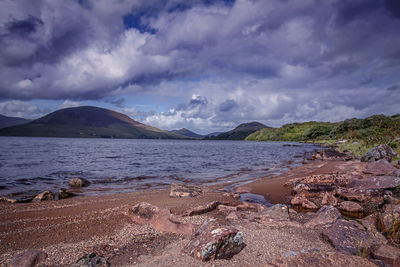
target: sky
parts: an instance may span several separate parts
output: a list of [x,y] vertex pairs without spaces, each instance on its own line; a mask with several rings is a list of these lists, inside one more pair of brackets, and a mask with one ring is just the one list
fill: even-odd
[[255,121],[276,127],[287,123],[313,120],[322,121],[337,121],[354,117],[362,118],[374,114],[392,115],[400,112],[400,1],[395,0],[36,0],[0,0],[0,115],[36,118],[61,108],[91,105],[112,109],[126,114],[138,121],[168,130],[184,127],[203,134],[216,131],[226,131],[241,123]]

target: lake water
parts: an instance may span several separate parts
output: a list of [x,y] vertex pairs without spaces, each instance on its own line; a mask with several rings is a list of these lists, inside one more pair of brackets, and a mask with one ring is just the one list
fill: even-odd
[[79,192],[84,195],[94,195],[135,191],[151,188],[161,188],[176,182],[186,182],[194,184],[215,184],[229,182],[241,183],[267,175],[281,173],[296,165],[301,164],[303,153],[317,149],[315,145],[285,142],[210,141],[172,140],[91,139],[53,138],[0,137],[0,196],[10,196],[21,198],[33,195],[45,190],[51,190],[55,192],[60,188],[68,188],[68,182],[73,177],[84,177],[93,183]]

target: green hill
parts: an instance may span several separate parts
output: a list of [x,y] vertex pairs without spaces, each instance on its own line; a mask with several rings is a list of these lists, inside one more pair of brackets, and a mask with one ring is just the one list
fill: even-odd
[[200,135],[185,128],[181,128],[183,129],[175,130],[170,131],[173,132],[173,133],[185,136],[192,138],[201,139],[205,136],[201,135]]
[[373,146],[384,143],[389,145],[398,151],[400,148],[400,114],[391,116],[379,115],[374,115],[364,119],[360,119],[354,118],[335,123],[325,122],[317,122],[313,121],[309,122],[286,124],[279,128],[266,128],[255,132],[248,136],[245,140],[254,141],[295,141],[314,142],[328,144],[332,144],[340,140],[339,147],[343,149],[349,149],[357,154],[361,154]]
[[249,123],[245,123],[241,124],[234,129],[230,131],[223,133],[220,134],[216,136],[209,137],[209,139],[214,140],[243,140],[249,135],[261,129],[268,128],[268,127],[258,122],[251,122]]
[[10,117],[2,115],[0,115],[0,128],[4,128],[13,126],[23,124],[30,122],[30,120],[22,118],[16,117]]
[[185,139],[186,137],[137,122],[125,115],[111,110],[89,106],[61,109],[26,124],[0,129],[0,135],[7,136],[26,136],[49,137],[69,137],[102,138],[123,138],[146,139]]

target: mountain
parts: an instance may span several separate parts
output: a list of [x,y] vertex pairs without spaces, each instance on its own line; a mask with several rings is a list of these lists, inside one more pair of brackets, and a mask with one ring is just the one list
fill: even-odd
[[252,134],[252,133],[265,128],[269,128],[269,127],[258,122],[252,122],[248,123],[245,123],[241,124],[234,129],[230,131],[223,133],[220,134],[216,136],[210,137],[211,140],[244,140],[248,135]]
[[120,138],[147,139],[185,139],[186,137],[137,122],[125,115],[111,110],[90,106],[84,106],[80,107],[68,108],[59,110],[26,124],[0,129],[0,135],[13,136],[31,136],[54,137],[65,137]]
[[171,132],[181,135],[186,136],[192,138],[200,139],[204,137],[203,135],[200,135],[185,128],[181,128],[183,129],[176,130],[172,130]]
[[13,126],[27,123],[31,120],[23,119],[25,118],[13,117],[7,117],[9,116],[0,115],[0,128],[4,128]]
[[218,135],[224,133],[222,132],[213,132],[211,133],[210,133],[204,136],[205,139],[209,139],[210,138]]

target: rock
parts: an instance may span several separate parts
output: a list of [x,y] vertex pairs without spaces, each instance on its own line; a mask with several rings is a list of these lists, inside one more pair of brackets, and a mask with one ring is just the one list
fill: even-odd
[[270,264],[265,266],[282,267],[291,267],[324,266],[348,266],[371,267],[376,267],[376,265],[364,258],[357,256],[347,255],[342,253],[336,252],[324,252],[312,251],[308,252],[304,251],[296,252],[289,255],[285,255],[279,258],[274,259]]
[[236,211],[236,207],[232,206],[222,205],[218,205],[218,208],[217,206],[218,211],[228,213],[235,211]]
[[169,210],[160,208],[145,202],[143,202],[134,206],[126,211],[125,215],[129,216],[132,221],[142,225],[146,224],[150,224],[156,229],[165,232],[187,235],[192,235],[196,227],[194,224],[188,223],[182,223],[178,221],[171,215]]
[[389,162],[393,159],[392,158],[397,156],[397,154],[392,148],[385,144],[382,144],[378,146],[373,148],[366,153],[366,154],[361,157],[361,161],[366,162],[370,162],[377,161],[383,159],[384,159]]
[[372,256],[376,259],[380,260],[387,264],[391,266],[400,266],[400,249],[386,244],[384,244],[379,246],[372,250]]
[[385,194],[384,197],[385,204],[392,204],[399,205],[400,203],[400,199],[392,196],[393,195],[387,194]]
[[348,254],[368,256],[372,247],[378,243],[375,240],[365,228],[360,224],[354,221],[348,221],[343,219],[339,219],[329,227],[322,230],[322,236],[328,240],[332,245],[334,247],[340,252]]
[[273,226],[280,227],[286,226],[293,227],[298,227],[302,226],[297,222],[293,222],[290,220],[289,209],[286,205],[281,204],[277,204],[273,206],[268,208],[264,211],[260,213],[254,214],[252,219],[251,220],[263,225]]
[[353,213],[362,212],[363,210],[363,209],[358,203],[351,201],[344,201],[340,203],[338,207],[341,211]]
[[316,227],[325,227],[331,225],[335,222],[340,218],[342,217],[339,211],[335,207],[331,206],[324,206],[318,210],[314,218],[313,218],[305,224],[305,227],[313,228]]
[[75,177],[70,180],[69,185],[72,187],[78,188],[82,187],[86,187],[90,185],[90,182],[87,180],[83,178]]
[[42,262],[47,258],[47,254],[39,250],[37,250],[31,249],[33,250],[28,250],[21,253],[14,257],[10,265],[12,267],[33,267],[37,265],[38,263]]
[[176,184],[171,184],[170,191],[170,197],[180,197],[178,198],[185,197],[195,197],[201,194],[202,194],[202,188],[197,186],[190,185]]
[[400,219],[400,205],[389,204],[385,204],[383,208],[383,212],[380,217],[380,225],[385,229],[381,229],[384,230],[389,229],[393,226],[396,221]]
[[47,201],[54,200],[54,194],[52,192],[48,191],[45,191],[41,193],[34,197],[33,201]]
[[238,214],[236,214],[238,213],[234,211],[232,212],[231,212],[224,218],[230,221],[238,220],[239,218]]
[[336,206],[338,202],[334,195],[332,193],[324,192],[322,198],[321,205],[329,205]]
[[257,212],[261,212],[267,209],[267,207],[261,204],[257,203],[255,203],[243,202],[243,203],[236,206],[236,210],[239,211],[246,211]]
[[214,201],[205,205],[199,206],[195,208],[190,209],[184,212],[183,216],[191,216],[203,214],[214,210],[221,204],[219,201]]
[[82,257],[74,264],[70,267],[106,267],[110,266],[110,264],[104,257],[97,255],[94,253],[89,253],[91,254],[86,254]]
[[352,159],[352,157],[351,156],[332,148],[329,148],[322,151],[322,159],[325,160],[343,160],[347,161]]
[[368,174],[370,174],[376,176],[381,176],[385,175],[390,176],[394,174],[395,174],[397,169],[388,162],[385,160],[378,160],[380,161],[372,162],[368,163],[363,173]]
[[58,195],[58,199],[65,199],[70,198],[74,196],[75,196],[75,194],[67,191],[66,189],[62,188],[60,190],[59,188]]
[[196,230],[195,237],[184,247],[183,252],[193,257],[202,261],[207,261],[211,259],[228,259],[241,251],[245,245],[243,242],[243,233],[237,230],[236,228],[228,226],[222,226],[217,223],[215,219],[208,219]]
[[314,203],[310,201],[303,195],[297,195],[291,200],[291,204],[295,206],[300,206],[304,209],[309,210],[317,210],[318,208],[318,206]]
[[237,193],[241,194],[244,193],[249,193],[251,192],[251,188],[247,186],[240,186],[236,188],[235,188],[234,192]]
[[385,244],[387,243],[387,239],[377,230],[377,215],[375,214],[371,214],[366,217],[362,219],[359,220],[359,221],[373,237],[378,244]]
[[18,203],[18,200],[14,199],[13,199],[6,197],[2,196],[4,197],[0,197],[0,202],[6,202],[14,204],[14,203]]

